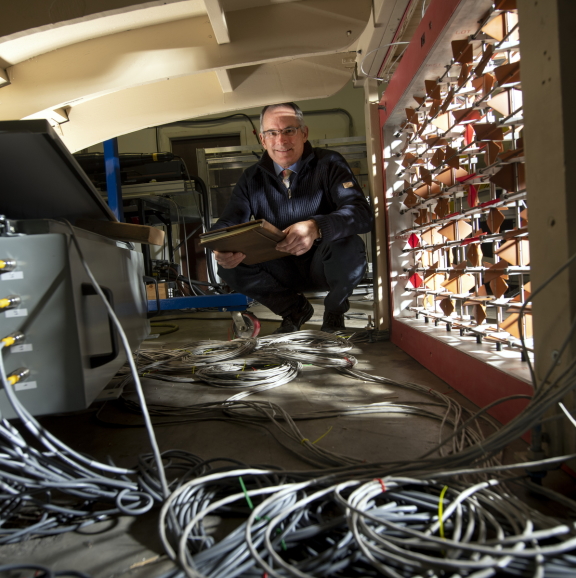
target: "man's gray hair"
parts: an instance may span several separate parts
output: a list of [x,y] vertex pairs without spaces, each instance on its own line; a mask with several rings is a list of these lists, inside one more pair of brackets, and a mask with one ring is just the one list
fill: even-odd
[[304,127],[304,118],[302,110],[293,102],[284,103],[272,105],[268,105],[263,108],[260,114],[260,128],[263,133],[263,122],[264,116],[267,111],[271,111],[280,108],[290,108],[294,111],[295,115],[300,127]]

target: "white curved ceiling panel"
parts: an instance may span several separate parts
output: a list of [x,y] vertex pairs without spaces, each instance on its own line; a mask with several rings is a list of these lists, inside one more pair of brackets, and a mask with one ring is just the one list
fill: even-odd
[[223,93],[216,74],[209,72],[131,88],[80,104],[70,111],[70,122],[60,125],[59,131],[66,146],[74,152],[116,136],[148,127],[173,122],[184,119],[253,107],[289,100],[303,100],[329,96],[341,89],[350,79],[350,70],[343,67],[341,55],[333,54],[280,62],[276,62],[229,70],[233,92]]
[[[38,13],[28,19],[37,25],[26,29],[20,21],[12,26],[12,32],[0,39],[0,120],[44,117],[57,124],[67,144],[73,151],[145,127],[205,115],[289,100],[317,98],[334,94],[350,79],[351,70],[343,65],[343,53],[353,50],[370,20],[372,0],[160,0],[137,4],[130,0],[53,0],[48,7],[46,0],[23,0],[28,6],[37,5]],[[3,70],[2,61],[16,63]],[[2,78],[7,76],[9,83],[2,85]],[[10,29],[0,23],[0,30]]]
[[216,69],[250,65],[282,59],[343,51],[360,36],[369,18],[370,0],[303,0],[298,2],[264,6],[229,12],[227,19],[231,43],[218,45],[208,17],[197,17],[150,26],[89,40],[53,51],[11,67],[7,70],[11,84],[0,89],[0,119],[16,119],[28,117],[42,110],[58,108],[135,86]]
[[[45,23],[33,28],[13,32],[0,38],[0,58],[4,67],[22,62],[48,52],[85,41],[126,31],[187,18],[206,15],[205,0],[157,0],[155,1],[121,7],[89,14],[69,20]],[[42,0],[44,7],[50,3]],[[44,17],[49,18],[49,12]]]

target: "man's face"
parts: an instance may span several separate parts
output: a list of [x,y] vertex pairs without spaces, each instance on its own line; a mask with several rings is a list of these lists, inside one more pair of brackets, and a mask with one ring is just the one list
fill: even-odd
[[295,128],[299,127],[299,123],[292,108],[288,107],[284,107],[266,111],[261,129],[260,138],[263,145],[272,159],[285,169],[299,160],[302,155],[304,148],[304,144],[308,138],[308,127],[303,127],[299,128],[294,136],[288,136],[280,133],[275,137],[263,134],[269,130],[275,130],[279,131],[291,127]]

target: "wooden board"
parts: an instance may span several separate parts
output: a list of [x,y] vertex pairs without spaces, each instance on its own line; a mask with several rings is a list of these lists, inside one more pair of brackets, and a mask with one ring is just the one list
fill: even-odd
[[163,230],[151,226],[105,221],[85,219],[79,219],[75,222],[75,226],[116,240],[161,246],[164,244],[164,240],[165,234]]

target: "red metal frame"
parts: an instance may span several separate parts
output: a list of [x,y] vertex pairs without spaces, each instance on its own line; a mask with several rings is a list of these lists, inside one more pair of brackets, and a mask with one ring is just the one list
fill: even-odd
[[[503,397],[516,394],[533,395],[533,390],[530,384],[512,376],[433,337],[393,318],[393,297],[390,291],[391,341],[455,389],[481,408]],[[461,0],[432,0],[409,45],[380,102],[380,126],[382,136],[384,126],[433,47],[452,17]],[[507,423],[522,411],[528,402],[523,400],[514,400],[495,407],[488,412],[502,423]],[[386,171],[383,167],[384,189],[385,185]],[[387,231],[389,219],[386,211]],[[389,260],[390,264],[390,251],[387,245]]]
[[407,87],[430,52],[461,1],[462,0],[432,0],[412,39],[411,43],[406,50],[399,65],[385,91],[380,102],[380,126],[384,126],[394,108],[405,92]]
[[[516,394],[533,395],[533,390],[530,384],[512,377],[508,374],[412,327],[394,319],[392,323],[392,342],[403,350],[478,406],[483,407],[500,398]],[[529,400],[511,400],[493,408],[489,413],[502,423],[507,423],[527,406]]]

